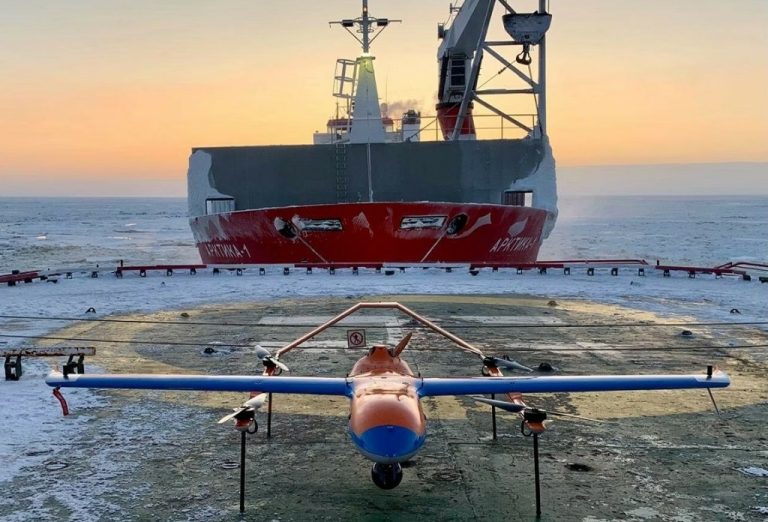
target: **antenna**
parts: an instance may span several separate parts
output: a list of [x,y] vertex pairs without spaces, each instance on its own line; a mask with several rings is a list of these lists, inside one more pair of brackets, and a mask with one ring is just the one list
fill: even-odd
[[[403,20],[394,20],[386,18],[379,18],[368,15],[368,0],[362,0],[362,15],[354,19],[344,19],[337,21],[331,21],[328,25],[340,25],[361,44],[363,53],[369,53],[370,45],[390,23],[401,23]],[[359,33],[363,37],[358,37]],[[354,27],[356,29],[353,33]]]

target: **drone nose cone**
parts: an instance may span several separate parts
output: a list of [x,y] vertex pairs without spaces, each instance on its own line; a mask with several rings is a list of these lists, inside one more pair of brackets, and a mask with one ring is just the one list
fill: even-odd
[[419,435],[415,432],[407,428],[391,425],[381,425],[369,429],[358,436],[353,432],[351,432],[352,439],[361,453],[371,460],[381,463],[393,463],[406,461],[418,451],[425,441],[425,434]]

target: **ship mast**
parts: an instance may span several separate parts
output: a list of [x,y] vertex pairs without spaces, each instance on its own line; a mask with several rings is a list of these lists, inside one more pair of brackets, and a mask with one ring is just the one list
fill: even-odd
[[[538,125],[541,136],[546,136],[547,126],[546,110],[547,104],[546,93],[547,89],[546,82],[546,32],[545,30],[538,43],[538,71],[539,75],[538,80],[538,88],[536,91],[538,95],[537,105],[538,119]],[[539,13],[546,13],[546,6],[547,0],[539,0]]]
[[[343,141],[350,143],[381,143],[387,141],[387,136],[383,124],[373,64],[375,58],[370,52],[371,45],[389,24],[401,20],[393,20],[371,16],[368,10],[368,0],[362,0],[362,14],[357,18],[329,22],[330,25],[340,25],[359,42],[362,48],[362,54],[354,61],[355,79],[352,88],[352,94],[347,95],[340,90],[337,96],[353,100],[352,111],[348,133]],[[344,74],[336,75],[342,87],[345,79]]]
[[[399,23],[403,20],[396,20],[385,18],[378,18],[369,15],[368,6],[368,0],[362,0],[362,13],[360,17],[353,19],[345,19],[329,22],[329,25],[340,25],[361,44],[362,48],[363,54],[369,54],[371,44],[383,31],[390,23]],[[353,31],[356,26],[357,30]],[[362,35],[359,38],[358,34]]]
[[370,19],[368,15],[368,0],[363,0],[362,21],[361,19],[360,28],[362,31],[363,40],[362,41],[363,53],[368,53],[370,45],[370,40],[369,40],[371,27],[370,26]]

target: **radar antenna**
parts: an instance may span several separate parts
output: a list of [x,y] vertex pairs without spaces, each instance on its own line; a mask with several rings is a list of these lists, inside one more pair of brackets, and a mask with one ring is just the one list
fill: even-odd
[[[362,15],[354,19],[344,19],[337,21],[331,21],[328,25],[340,25],[361,44],[363,53],[369,53],[370,45],[383,31],[390,23],[401,23],[403,20],[397,20],[373,17],[368,14],[368,0],[362,0]],[[355,31],[352,30],[356,27]]]

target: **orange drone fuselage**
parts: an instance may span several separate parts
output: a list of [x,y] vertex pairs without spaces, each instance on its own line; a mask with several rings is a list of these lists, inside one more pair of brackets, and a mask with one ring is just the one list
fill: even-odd
[[357,361],[348,376],[353,386],[349,422],[349,433],[357,449],[366,457],[376,462],[386,464],[402,462],[411,458],[424,444],[426,435],[426,417],[423,412],[417,389],[417,379],[408,365],[394,351],[382,345],[374,345],[366,356]]

